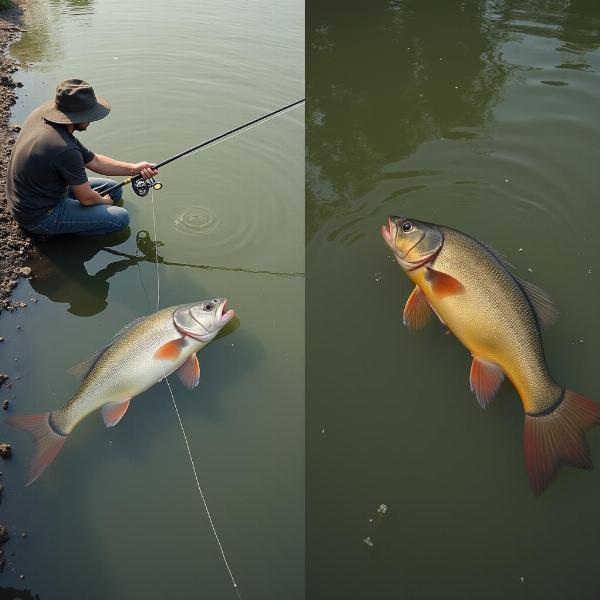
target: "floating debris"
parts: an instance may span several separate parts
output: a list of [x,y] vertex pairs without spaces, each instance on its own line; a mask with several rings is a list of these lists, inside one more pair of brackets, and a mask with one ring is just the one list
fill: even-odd
[[374,543],[370,536],[362,540],[365,544],[372,548],[374,547]]
[[523,252],[524,249],[521,247],[518,249],[518,252]]
[[[11,458],[12,454],[12,447],[10,444],[6,443],[1,443],[0,446],[0,457],[4,459],[6,459]],[[0,528],[0,544],[2,543],[1,540],[1,525]]]
[[377,511],[381,516],[383,516],[387,513],[388,509],[387,505],[382,503],[378,508]]
[[6,410],[7,410],[9,406],[9,402],[8,400],[4,400],[2,406],[3,409]]
[[29,277],[27,276],[31,275],[32,269],[29,267],[23,267],[19,269],[18,273],[24,277]]

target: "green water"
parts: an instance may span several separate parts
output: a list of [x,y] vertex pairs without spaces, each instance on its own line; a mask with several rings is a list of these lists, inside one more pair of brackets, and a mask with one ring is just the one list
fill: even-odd
[[[481,411],[468,385],[470,354],[436,324],[412,335],[402,325],[402,309],[412,287],[381,239],[379,228],[392,213],[453,226],[491,244],[509,258],[518,274],[550,292],[561,312],[560,321],[543,335],[551,372],[560,383],[600,401],[597,361],[600,326],[597,308],[600,268],[598,238],[598,150],[600,143],[600,4],[591,1],[445,2],[392,0],[384,2],[312,2],[307,13],[307,413],[307,598],[314,599],[599,598],[600,473],[563,469],[550,489],[537,499],[530,491],[524,467],[522,407],[513,388],[505,383],[492,407]],[[596,464],[600,464],[600,431],[587,435]],[[381,502],[389,506],[385,517],[376,512]]]
[[[125,204],[131,215],[131,234],[106,242],[74,240],[42,245],[43,259],[32,265],[36,279],[19,286],[16,297],[29,303],[26,313],[1,314],[1,370],[13,375],[13,388],[3,391],[14,415],[48,411],[65,403],[79,386],[66,370],[106,344],[125,323],[154,310],[157,293],[152,239],[159,239],[161,307],[217,296],[228,297],[240,320],[199,354],[202,377],[197,389],[187,392],[174,377],[172,384],[203,490],[234,575],[244,598],[304,598],[304,111],[302,107],[164,169],[159,177],[165,187],[155,194],[157,235],[153,231],[151,202],[126,191]],[[304,96],[304,7],[299,1],[199,3],[187,0],[164,3],[50,0],[33,2],[27,15],[26,33],[12,51],[25,67],[15,76],[24,83],[12,120],[18,124],[35,107],[53,96],[56,82],[73,76],[87,79],[113,105],[110,117],[91,126],[81,139],[91,150],[127,161],[160,160]],[[26,489],[21,482],[32,447],[26,435],[2,425],[2,438],[14,443],[15,459],[3,465],[2,521],[13,526],[16,537],[8,546],[9,558],[0,586],[27,586],[43,599],[236,598],[201,502],[168,390],[159,384],[134,400],[125,418],[114,429],[106,430],[96,415],[76,428],[56,461],[36,484]]]

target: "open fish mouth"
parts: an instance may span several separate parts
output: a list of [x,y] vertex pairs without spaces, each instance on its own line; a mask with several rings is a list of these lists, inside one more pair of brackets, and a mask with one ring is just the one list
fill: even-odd
[[381,228],[381,232],[382,236],[387,244],[393,249],[393,238],[392,234],[393,226],[392,221],[390,217],[388,217],[387,225],[383,225]]
[[227,309],[228,304],[228,300],[224,299],[223,303],[219,306],[217,314],[220,322],[226,323],[230,321],[234,317],[236,313],[233,309]]

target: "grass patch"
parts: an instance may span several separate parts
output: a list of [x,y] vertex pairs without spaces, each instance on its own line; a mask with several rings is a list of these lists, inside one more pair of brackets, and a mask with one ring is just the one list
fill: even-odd
[[12,4],[11,0],[0,0],[0,10],[9,8],[13,5]]

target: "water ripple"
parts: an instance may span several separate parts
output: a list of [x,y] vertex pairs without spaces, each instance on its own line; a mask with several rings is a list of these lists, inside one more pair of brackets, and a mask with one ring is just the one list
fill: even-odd
[[219,225],[218,216],[207,207],[198,206],[182,209],[176,216],[174,220],[175,228],[185,233],[198,234],[204,234]]

